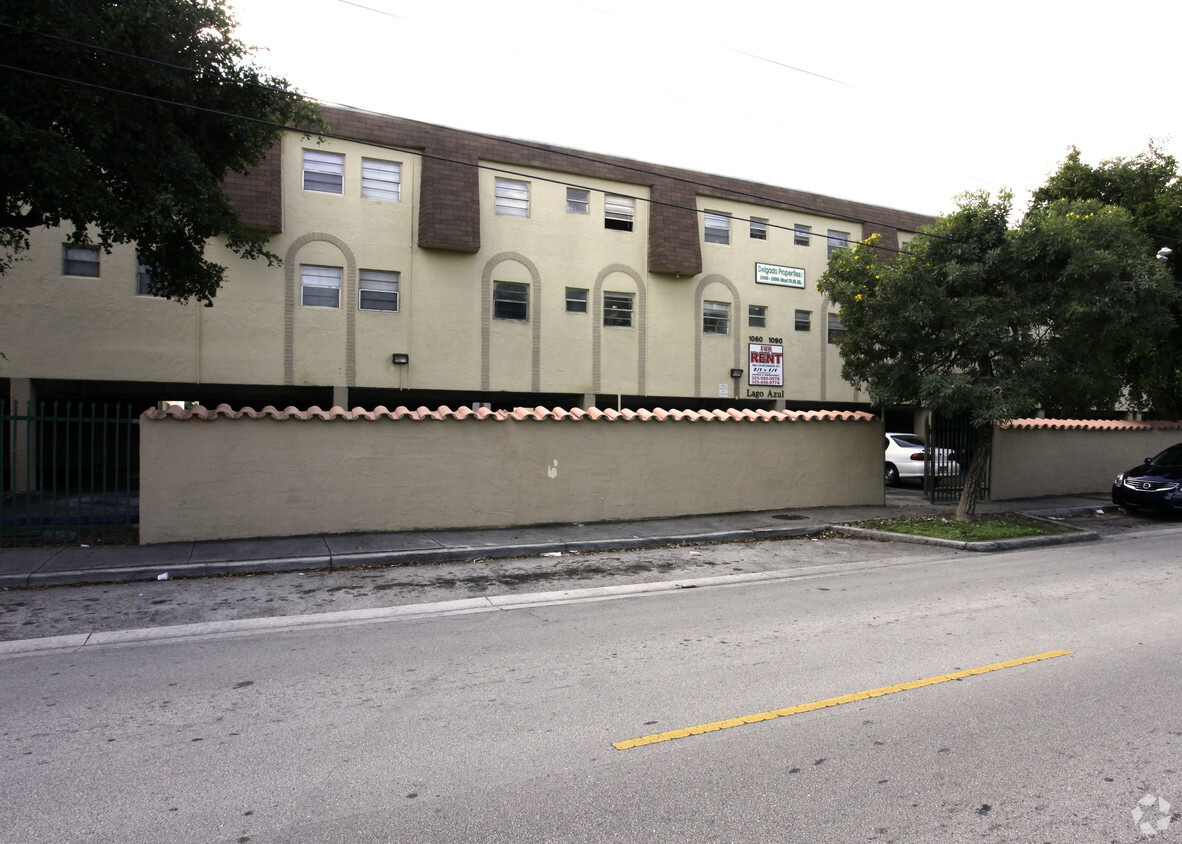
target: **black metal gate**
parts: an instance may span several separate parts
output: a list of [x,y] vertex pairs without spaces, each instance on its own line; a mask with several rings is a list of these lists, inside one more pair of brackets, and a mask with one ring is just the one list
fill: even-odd
[[0,401],[0,475],[3,487],[0,503],[0,547],[76,544],[134,544],[138,542],[138,499],[139,421],[131,405],[53,403],[32,408]]
[[[925,464],[924,485],[925,495],[931,503],[955,503],[960,499],[964,486],[964,480],[975,450],[975,433],[968,416],[948,416],[941,414],[933,414],[925,425]],[[989,472],[987,467],[982,483],[981,500],[987,500],[989,495]]]

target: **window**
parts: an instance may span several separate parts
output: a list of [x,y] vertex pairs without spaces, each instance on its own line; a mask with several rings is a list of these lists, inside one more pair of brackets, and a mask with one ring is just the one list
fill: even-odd
[[810,245],[810,237],[811,227],[806,225],[796,224],[794,227],[794,245],[806,247]]
[[589,214],[589,190],[568,187],[566,193],[566,212],[569,214]]
[[317,151],[303,150],[303,190],[343,194],[344,162],[344,155]]
[[136,285],[136,294],[142,296],[150,296],[155,295],[151,292],[150,285],[150,274],[146,266],[141,262],[137,262]]
[[566,290],[566,311],[572,313],[587,313],[588,289],[568,288]]
[[63,245],[63,274],[72,276],[99,277],[100,273],[100,255],[98,246],[81,246]]
[[524,321],[528,319],[528,286],[524,284],[505,282],[494,282],[493,316],[497,319]]
[[608,326],[631,327],[633,323],[633,294],[627,293],[616,293],[604,292],[603,325]]
[[703,333],[710,334],[725,335],[729,333],[729,303],[705,301],[703,305]]
[[730,240],[730,215],[714,212],[705,212],[705,241],[710,243],[729,244]]
[[341,267],[333,267],[309,265],[301,265],[302,295],[302,306],[335,308],[339,307],[342,272]]
[[757,327],[762,328],[766,327],[766,318],[767,310],[766,306],[750,305],[748,312],[748,325],[751,327]]
[[840,338],[844,336],[847,332],[840,319],[839,314],[828,313],[828,333],[827,340],[829,344],[837,345]]
[[362,179],[361,192],[363,197],[394,202],[400,202],[400,191],[401,165],[396,162],[362,158]]
[[849,234],[845,232],[830,230],[828,232],[828,257],[832,257],[836,251],[848,248],[848,242]]
[[529,183],[510,179],[497,178],[495,192],[495,214],[500,215],[522,217],[529,217]]
[[362,310],[386,311],[393,312],[398,311],[399,282],[400,276],[399,272],[361,269],[359,275],[359,294],[358,307]]
[[605,228],[615,230],[632,232],[635,210],[635,202],[633,198],[607,194],[604,198],[605,208]]
[[811,312],[804,310],[796,310],[794,325],[796,331],[811,331]]
[[760,218],[751,218],[750,223],[750,239],[767,240],[768,232],[767,226],[768,220]]

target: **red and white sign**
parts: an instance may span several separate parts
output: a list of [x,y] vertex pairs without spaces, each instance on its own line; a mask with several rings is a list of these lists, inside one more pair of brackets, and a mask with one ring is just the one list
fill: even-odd
[[783,345],[763,344],[751,343],[749,347],[748,382],[751,386],[769,386],[780,387],[784,386],[783,373]]

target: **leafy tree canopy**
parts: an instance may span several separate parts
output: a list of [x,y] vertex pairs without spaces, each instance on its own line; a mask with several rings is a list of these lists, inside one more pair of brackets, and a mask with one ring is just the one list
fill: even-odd
[[[1065,200],[1096,200],[1125,209],[1136,227],[1150,239],[1154,253],[1165,246],[1172,251],[1165,263],[1176,285],[1182,285],[1182,180],[1179,176],[1177,160],[1151,143],[1148,150],[1130,159],[1118,158],[1092,166],[1082,162],[1079,150],[1072,148],[1064,162],[1033,195],[1032,209],[1045,209],[1055,202]],[[1182,298],[1176,298],[1171,311],[1172,325],[1169,338],[1158,347],[1145,349],[1145,356],[1128,362],[1140,381],[1152,413],[1163,418],[1182,419],[1182,317]]]
[[135,242],[150,275],[152,292],[182,301],[192,298],[209,303],[223,281],[225,268],[204,258],[207,239],[223,234],[230,249],[245,259],[279,260],[266,250],[267,235],[248,229],[222,192],[223,178],[260,162],[284,126],[319,127],[318,111],[280,78],[269,76],[251,63],[250,49],[232,37],[234,22],[223,0],[0,0],[0,179],[0,273],[28,247],[28,232],[38,227],[68,225],[74,243],[97,243],[109,251],[112,244]]
[[1174,293],[1167,271],[1155,260],[1152,245],[1125,210],[1097,202],[1053,201],[1030,211],[1016,228],[1008,227],[1012,197],[977,193],[960,196],[957,210],[923,229],[903,251],[884,257],[872,240],[836,254],[818,285],[838,307],[847,332],[840,342],[844,378],[867,389],[876,403],[922,405],[944,414],[969,416],[979,436],[957,517],[971,518],[988,455],[993,425],[1042,410],[1074,416],[1140,396],[1128,363],[1154,350],[1170,326],[1169,309]]

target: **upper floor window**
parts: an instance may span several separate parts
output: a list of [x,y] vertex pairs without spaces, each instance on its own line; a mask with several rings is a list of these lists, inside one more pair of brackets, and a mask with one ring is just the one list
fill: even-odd
[[766,328],[767,306],[750,305],[748,313],[748,326],[755,328]]
[[100,254],[99,247],[88,245],[63,245],[63,267],[62,271],[64,275],[87,277],[100,277]]
[[703,333],[725,335],[729,333],[729,303],[706,301],[703,304]]
[[400,191],[401,165],[396,162],[362,158],[362,179],[361,192],[363,197],[395,202],[400,201]]
[[849,233],[832,230],[829,230],[827,239],[828,243],[828,257],[832,257],[834,253],[840,250],[848,248],[849,242],[848,243]]
[[142,296],[153,296],[151,289],[151,279],[149,271],[145,264],[137,261],[136,284],[136,294]]
[[589,190],[569,187],[566,190],[566,212],[573,214],[589,214]]
[[339,194],[343,193],[344,165],[344,155],[310,150],[303,150],[303,188],[307,190]]
[[752,239],[767,240],[768,234],[767,220],[760,218],[751,218],[750,223],[750,236]]
[[839,314],[828,313],[828,322],[827,343],[837,345],[839,340],[848,332],[842,323]]
[[603,302],[603,325],[608,326],[631,327],[633,323],[633,293],[617,293],[605,292]]
[[496,281],[494,285],[493,294],[493,315],[496,319],[528,321],[528,295],[529,289],[526,284]]
[[705,212],[705,241],[709,243],[730,244],[730,215],[714,212]]
[[794,227],[794,245],[806,247],[810,245],[810,239],[811,227],[807,225],[797,224]]
[[307,265],[301,265],[302,306],[335,308],[339,307],[342,276],[342,269],[338,267]]
[[796,310],[794,318],[794,327],[796,331],[811,331],[811,312],[806,310]]
[[394,312],[398,310],[399,287],[400,274],[398,272],[361,269],[359,273],[359,294],[358,307],[362,310],[373,310]]
[[605,208],[605,228],[615,230],[632,232],[635,212],[635,198],[606,194],[604,198]]
[[529,217],[529,183],[521,181],[497,177],[495,191],[495,214],[500,215],[522,217]]
[[565,295],[566,311],[572,313],[587,313],[588,307],[588,290],[567,287]]

